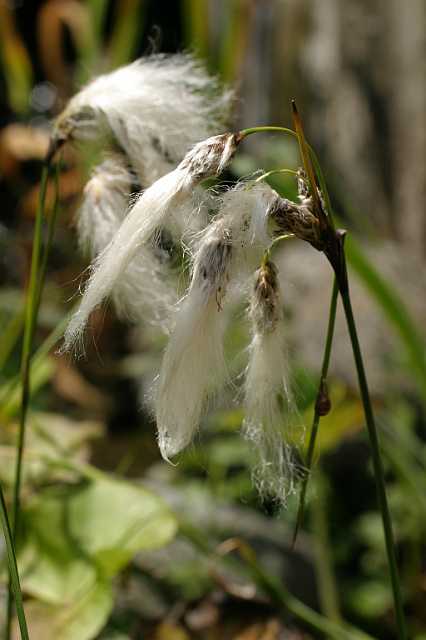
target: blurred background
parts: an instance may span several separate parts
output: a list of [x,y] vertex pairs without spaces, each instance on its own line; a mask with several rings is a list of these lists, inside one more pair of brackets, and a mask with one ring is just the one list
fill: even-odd
[[[95,314],[86,359],[77,362],[54,353],[86,264],[77,250],[73,221],[91,165],[90,154],[67,148],[60,174],[61,210],[50,257],[36,340],[23,492],[25,534],[19,542],[19,560],[32,638],[63,640],[125,640],[143,638],[154,640],[291,640],[321,637],[284,606],[272,601],[235,551],[213,560],[211,553],[221,543],[235,537],[256,550],[259,565],[296,597],[332,620],[345,620],[382,640],[396,638],[381,526],[352,357],[340,309],[332,358],[330,384],[333,412],[321,422],[319,453],[311,485],[305,524],[294,551],[290,548],[298,496],[281,512],[259,501],[250,479],[250,452],[239,434],[243,412],[230,397],[208,416],[195,443],[174,468],[159,459],[154,425],[141,403],[158,366],[165,341],[151,328],[123,325],[110,307]],[[12,485],[19,402],[19,370],[24,305],[42,161],[48,145],[50,121],[88,78],[150,53],[190,50],[236,92],[233,129],[263,124],[291,126],[290,98],[297,98],[308,138],[319,155],[340,225],[351,230],[347,245],[354,306],[380,430],[410,634],[417,640],[425,640],[426,559],[425,554],[426,510],[426,364],[425,360],[426,290],[425,168],[426,164],[425,9],[424,1],[340,0],[120,0],[0,0],[0,261],[0,479],[6,490]],[[300,413],[310,425],[326,329],[331,276],[321,255],[295,241],[278,254]],[[250,137],[232,164],[230,180],[257,170],[299,166],[297,147],[286,137],[269,135]],[[237,316],[227,339],[231,366],[242,367],[237,355],[248,341],[247,329]],[[291,179],[275,176],[270,183],[285,196],[296,196]],[[87,546],[77,544],[71,532],[78,531]],[[54,194],[48,191],[48,211]]]

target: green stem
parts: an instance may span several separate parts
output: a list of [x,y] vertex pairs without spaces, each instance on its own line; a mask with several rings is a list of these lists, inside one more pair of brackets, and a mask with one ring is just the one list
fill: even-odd
[[346,263],[343,250],[343,262],[344,272],[339,280],[339,287],[353,352],[358,377],[361,399],[363,404],[365,417],[370,443],[378,501],[381,513],[390,575],[398,630],[398,637],[402,640],[406,640],[407,636],[405,618],[403,608],[401,590],[397,565],[393,530],[386,493],[384,471],[380,451],[380,447],[364,365],[353,313],[347,276]]
[[294,176],[297,176],[297,171],[290,169],[274,169],[266,172],[259,176],[255,181],[257,183],[263,180],[272,175],[281,174],[286,174]]
[[258,127],[253,127],[241,130],[239,133],[240,139],[241,140],[252,134],[262,132],[279,132],[288,134],[293,137],[297,138],[296,132],[288,128],[277,126],[256,126]]
[[12,535],[8,518],[6,505],[2,489],[0,486],[0,515],[6,546],[6,552],[9,570],[11,588],[15,602],[20,631],[22,640],[28,640],[29,636],[24,612],[18,571]]
[[9,358],[21,334],[24,322],[24,311],[20,309],[11,319],[2,332],[2,340],[0,344],[0,370],[2,370]]
[[[25,313],[25,321],[23,343],[21,359],[21,404],[13,494],[12,513],[12,535],[15,545],[17,540],[19,529],[20,507],[20,498],[22,478],[22,468],[28,410],[30,397],[31,356],[35,331],[46,271],[48,255],[53,237],[54,227],[56,220],[59,200],[58,189],[59,170],[57,165],[55,181],[55,201],[48,227],[48,235],[43,257],[42,255],[43,235],[43,224],[45,216],[45,205],[47,186],[49,174],[49,166],[47,163],[43,169],[41,180],[39,198],[34,229],[30,275]],[[11,637],[12,610],[11,583],[10,579],[7,600],[6,628],[5,633],[6,640]]]
[[293,112],[301,156],[308,176],[313,175],[311,182],[311,194],[314,199],[318,197],[316,185],[316,178],[311,158],[313,157],[325,201],[328,208],[328,216],[323,217],[322,205],[317,211],[322,215],[318,218],[323,225],[324,252],[332,265],[342,300],[357,371],[361,398],[363,404],[366,423],[370,441],[378,500],[382,518],[390,576],[391,580],[399,640],[406,640],[407,636],[397,564],[394,539],[390,514],[387,501],[384,474],[377,431],[360,347],[351,303],[344,244],[344,234],[335,231],[331,215],[330,200],[320,166],[315,155],[306,142],[301,119],[293,100]]
[[21,366],[21,380],[22,384],[21,397],[21,408],[14,485],[12,530],[15,542],[19,525],[20,493],[22,474],[22,462],[25,440],[26,424],[30,395],[30,366],[34,335],[46,272],[49,252],[52,241],[59,205],[59,164],[57,164],[55,174],[55,197],[53,210],[49,219],[46,244],[43,256],[42,253],[42,231],[45,214],[45,202],[49,170],[48,166],[44,167],[41,180],[40,193],[35,223],[28,295],[26,310]]
[[321,414],[320,405],[320,399],[327,379],[332,345],[334,334],[337,304],[338,288],[336,278],[334,280],[330,304],[328,324],[326,340],[323,357],[320,378],[315,405],[313,420],[311,428],[305,463],[306,473],[303,480],[301,488],[295,529],[293,536],[292,546],[294,546],[297,538],[298,533],[303,521],[308,483],[310,478],[313,459]]
[[40,261],[42,245],[42,230],[44,215],[44,208],[48,177],[48,168],[44,167],[41,180],[40,194],[35,223],[28,295],[27,301],[21,363],[21,376],[22,384],[21,409],[18,438],[17,457],[15,472],[12,517],[12,527],[13,537],[15,541],[18,528],[20,501],[20,491],[22,471],[22,460],[25,437],[26,423],[29,401],[30,366],[30,362],[39,297],[39,288],[38,284]]

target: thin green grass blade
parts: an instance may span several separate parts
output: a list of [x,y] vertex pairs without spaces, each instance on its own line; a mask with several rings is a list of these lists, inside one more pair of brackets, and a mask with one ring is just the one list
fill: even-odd
[[209,38],[208,3],[197,0],[184,0],[182,4],[182,18],[184,22],[185,39],[188,47],[193,50],[203,59],[209,62]]
[[[54,209],[48,227],[47,242],[42,256],[43,242],[43,225],[45,217],[45,207],[47,186],[49,174],[49,166],[45,165],[42,173],[39,198],[34,229],[32,256],[25,314],[25,321],[21,363],[21,401],[17,451],[13,492],[12,515],[12,539],[16,541],[19,529],[21,482],[22,478],[22,467],[27,418],[30,396],[31,357],[33,348],[33,342],[46,271],[47,262],[54,231],[54,226],[57,215],[59,199],[59,167],[56,168]],[[12,600],[11,595],[12,585],[10,580],[8,590],[6,624],[6,638],[10,638],[12,614]]]
[[30,360],[37,315],[39,298],[39,274],[42,246],[42,232],[48,176],[48,168],[44,166],[41,182],[39,203],[36,216],[34,232],[30,276],[27,298],[24,334],[21,363],[21,377],[22,385],[21,410],[18,443],[18,450],[15,474],[12,516],[12,525],[13,537],[15,540],[19,516],[20,489],[22,466],[22,458],[25,436],[26,420],[29,402],[30,364]]
[[[42,234],[46,194],[49,170],[45,164],[42,174],[39,199],[35,222],[29,284],[25,312],[25,322],[21,361],[21,404],[15,472],[13,491],[12,514],[12,539],[16,542],[19,523],[20,497],[23,452],[25,440],[26,422],[29,403],[30,387],[30,361],[38,307],[39,293],[38,280],[42,246]],[[11,637],[12,611],[12,583],[10,579],[6,607],[6,629],[5,636],[7,640]]]
[[415,378],[422,393],[423,399],[426,400],[426,345],[404,301],[379,272],[362,250],[359,245],[352,237],[346,239],[346,252],[348,263],[362,281],[371,295],[379,305],[386,318],[398,334],[404,347],[410,367],[415,374]]
[[6,546],[6,551],[9,570],[10,583],[15,603],[20,630],[22,640],[29,640],[27,625],[23,605],[22,595],[14,547],[7,511],[6,505],[2,489],[0,486],[0,515]]
[[23,309],[14,314],[13,316],[6,325],[2,332],[2,338],[0,344],[0,371],[3,369],[17,343],[22,331],[24,324],[24,319],[25,315]]
[[[45,366],[46,357],[62,336],[71,317],[75,311],[75,308],[69,312],[48,336],[31,358],[31,369],[33,373],[31,384],[31,389],[33,393],[39,388],[40,382],[44,382],[43,370]],[[19,399],[21,379],[19,375],[8,381],[0,390],[0,417],[4,420],[13,417],[19,408]]]
[[102,34],[105,22],[107,9],[108,9],[108,0],[87,0],[87,4],[89,12],[90,12],[92,28],[93,37],[97,46],[97,50],[101,49],[100,48],[100,44],[102,39]]
[[141,3],[137,0],[124,0],[116,4],[116,13],[114,21],[114,30],[111,37],[108,49],[109,51],[110,65],[112,69],[127,63],[134,58],[137,47],[138,41],[143,35],[144,12],[145,4]]

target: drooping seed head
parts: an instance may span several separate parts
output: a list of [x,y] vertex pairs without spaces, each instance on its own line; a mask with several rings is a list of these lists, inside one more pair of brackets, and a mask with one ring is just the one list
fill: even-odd
[[72,97],[53,125],[50,155],[67,140],[94,139],[107,132],[131,160],[144,185],[150,184],[172,168],[184,155],[187,149],[198,141],[206,138],[224,127],[229,116],[232,99],[231,93],[222,89],[216,79],[208,74],[197,60],[186,54],[149,56],[93,79]]
[[178,167],[187,172],[192,181],[196,183],[208,177],[215,175],[219,175],[226,167],[232,158],[236,150],[238,143],[238,139],[235,133],[226,133],[211,137],[196,144],[187,154]]
[[257,331],[262,334],[274,330],[277,322],[282,318],[282,314],[279,296],[278,272],[274,264],[268,260],[262,264],[256,273],[253,295],[251,301],[250,315]]
[[268,216],[274,227],[274,233],[276,236],[288,234],[292,234],[300,239],[306,241],[319,250],[323,249],[320,226],[318,219],[311,209],[311,198],[306,199],[303,204],[297,204],[290,200],[278,196],[271,204],[268,210]]

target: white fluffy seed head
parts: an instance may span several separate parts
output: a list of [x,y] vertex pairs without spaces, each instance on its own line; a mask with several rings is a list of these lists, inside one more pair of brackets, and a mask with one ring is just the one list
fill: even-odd
[[219,216],[226,219],[226,223],[232,234],[234,246],[239,250],[245,251],[258,264],[260,260],[258,251],[262,251],[269,245],[271,238],[268,229],[268,208],[277,195],[266,183],[240,182],[222,195],[219,206]]
[[229,116],[232,99],[230,92],[221,90],[216,79],[206,73],[201,64],[188,54],[171,55],[158,55],[147,57],[96,78],[80,90],[69,102],[54,124],[52,135],[58,140],[96,138],[104,131],[109,131],[131,160],[143,184],[149,184],[168,171],[186,152],[190,146],[224,127]]
[[216,175],[220,175],[227,166],[235,153],[238,143],[238,135],[230,133],[224,133],[203,140],[195,145],[186,155],[178,167],[187,173],[189,182],[188,187],[191,187],[205,178]]
[[221,195],[218,201],[218,212],[215,220],[225,225],[232,240],[233,253],[232,260],[232,269],[230,277],[230,293],[233,298],[238,299],[243,295],[247,295],[248,281],[255,268],[259,263],[264,251],[271,241],[271,237],[268,230],[268,220],[267,213],[269,204],[276,194],[269,186],[263,183],[256,183],[252,181],[239,183]]
[[245,380],[245,405],[246,415],[243,425],[243,434],[253,445],[253,452],[256,460],[252,475],[262,499],[271,499],[280,505],[284,505],[288,496],[294,489],[294,474],[295,470],[289,438],[289,417],[294,416],[294,404],[289,380],[288,357],[276,267],[270,262],[265,262],[256,273],[255,285],[251,301],[250,314],[252,322],[252,339],[249,351],[250,355]]
[[163,458],[168,459],[181,451],[191,440],[199,425],[202,416],[207,407],[209,401],[223,384],[226,377],[226,369],[223,351],[224,316],[222,308],[222,304],[229,275],[232,253],[228,231],[224,225],[216,223],[208,228],[201,243],[195,259],[191,284],[177,314],[175,327],[165,352],[156,388],[155,403],[159,445]]
[[128,206],[130,193],[134,179],[123,155],[113,154],[94,169],[91,176],[84,189],[82,203],[77,214],[77,228],[78,238],[81,249],[89,254],[92,258],[99,254],[108,244],[125,216]]
[[[134,321],[145,321],[169,333],[175,304],[177,299],[175,278],[169,266],[168,255],[158,247],[148,242],[129,262],[111,289],[112,300],[119,316]],[[131,189],[134,179],[123,156],[116,154],[107,159],[95,168],[84,190],[83,201],[77,216],[77,227],[80,246],[89,253],[95,264],[101,255],[113,240],[126,215]],[[82,329],[77,327],[73,341],[68,343],[66,334],[64,350],[75,344],[82,347]],[[83,318],[81,314],[71,322]]]
[[[155,233],[164,226],[171,209],[187,205],[190,211],[194,189],[201,179],[218,171],[225,161],[229,162],[231,156],[229,140],[233,139],[233,134],[223,134],[209,139],[198,144],[187,155],[177,168],[162,177],[145,190],[135,203],[117,230],[111,241],[103,251],[98,255],[93,263],[90,277],[84,291],[83,297],[79,308],[71,320],[65,333],[64,349],[68,350],[80,342],[90,314],[117,285],[138,251],[144,250],[145,245],[151,241]],[[201,169],[201,158],[204,158],[204,169]]]

